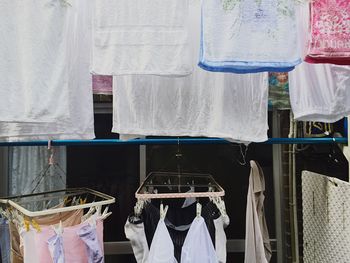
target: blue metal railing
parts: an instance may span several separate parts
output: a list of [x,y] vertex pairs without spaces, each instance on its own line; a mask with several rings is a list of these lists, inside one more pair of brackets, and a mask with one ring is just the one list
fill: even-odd
[[[136,139],[123,141],[118,139],[106,139],[84,140],[52,140],[50,145],[57,146],[83,146],[114,145],[164,145],[168,144],[168,145],[180,143],[181,144],[226,144],[230,142],[223,139],[215,138],[179,138],[181,139],[173,138],[150,138],[148,139]],[[271,138],[264,142],[261,143],[266,144],[331,144],[335,143],[340,144],[348,144],[348,139],[344,137],[337,137],[335,138]],[[25,141],[23,142],[0,142],[0,146],[47,146],[49,141]]]

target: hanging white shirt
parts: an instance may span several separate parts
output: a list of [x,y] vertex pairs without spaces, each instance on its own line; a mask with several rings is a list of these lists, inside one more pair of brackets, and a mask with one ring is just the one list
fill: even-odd
[[107,75],[130,74],[149,74],[175,76],[189,75],[192,71],[192,65],[189,57],[188,26],[187,22],[188,18],[188,0],[100,0],[95,0],[94,31],[92,65],[92,72],[95,74]]
[[[196,67],[192,75],[179,78],[175,78],[155,76],[114,76],[113,83],[113,132],[120,133],[123,140],[125,135],[144,136],[150,135],[159,136],[199,136],[224,138],[232,141],[247,142],[261,142],[267,140],[268,77],[266,73],[240,75],[208,72]],[[191,58],[194,66],[197,62],[199,49],[201,8],[199,0],[190,1],[191,30],[190,30],[192,53]]]
[[19,122],[52,122],[58,119],[63,120],[69,117],[68,107],[69,87],[68,79],[69,69],[68,65],[69,55],[69,23],[72,13],[70,1],[58,0],[59,1],[12,0],[0,2],[0,96],[0,121]]
[[68,95],[66,99],[68,104],[64,109],[68,114],[69,118],[62,120],[57,118],[54,122],[36,123],[8,122],[0,122],[0,141],[17,141],[59,139],[91,139],[95,138],[94,131],[93,100],[92,89],[92,82],[89,70],[90,62],[91,44],[91,2],[83,0],[75,0],[70,3],[71,16],[68,22],[69,28],[67,37],[70,39],[68,53],[69,60],[66,66],[69,66],[68,84],[69,90]]

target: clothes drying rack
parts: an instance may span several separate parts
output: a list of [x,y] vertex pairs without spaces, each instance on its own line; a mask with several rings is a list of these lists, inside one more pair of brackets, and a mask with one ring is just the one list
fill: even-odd
[[[143,139],[134,139],[130,140],[108,139],[80,140],[53,140],[10,142],[0,142],[0,147],[23,146],[95,146],[136,145],[174,145],[178,144],[185,145],[193,145],[228,144],[232,143],[224,139],[214,138],[147,138]],[[276,221],[276,238],[274,241],[276,245],[274,246],[277,252],[277,258],[278,262],[284,262],[283,246],[284,242],[282,226],[283,222],[282,217],[281,210],[283,206],[281,193],[282,189],[282,185],[280,175],[280,168],[278,163],[282,160],[274,153],[272,158],[276,161],[273,170],[275,201],[276,213],[275,217]],[[280,145],[297,144],[337,144],[343,148],[343,153],[350,162],[350,148],[348,145],[349,140],[347,137],[307,138],[284,138],[276,137],[274,138],[270,138],[261,144],[273,145],[273,149],[279,149]],[[114,251],[117,243],[113,242],[109,243],[105,244],[107,254],[114,255]],[[127,254],[132,252],[127,242],[119,242],[123,252]],[[228,246],[235,246],[234,240],[228,242]],[[237,251],[240,252],[239,248]]]

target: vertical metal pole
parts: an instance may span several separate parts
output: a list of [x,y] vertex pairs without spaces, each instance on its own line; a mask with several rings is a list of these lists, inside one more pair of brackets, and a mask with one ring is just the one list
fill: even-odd
[[145,180],[147,171],[146,162],[146,145],[140,145],[139,148],[139,155],[140,163],[139,174],[140,184]]
[[[283,263],[284,261],[285,250],[284,243],[285,237],[284,235],[285,231],[283,231],[284,227],[284,214],[283,216],[284,206],[282,201],[283,199],[283,185],[282,154],[282,145],[278,144],[273,144],[273,176],[274,188],[275,210],[276,233],[277,251],[277,263]],[[273,137],[280,137],[280,116],[277,110],[273,110],[273,124],[272,131]]]
[[8,196],[9,190],[8,192],[9,184],[8,165],[8,147],[0,147],[0,196]]

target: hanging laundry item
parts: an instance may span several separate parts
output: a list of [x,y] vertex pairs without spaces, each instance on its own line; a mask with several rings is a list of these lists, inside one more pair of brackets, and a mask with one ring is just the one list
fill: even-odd
[[297,67],[295,71],[290,74],[290,95],[293,113],[296,120],[332,123],[337,121],[350,114],[350,66],[324,65],[313,65],[304,63]]
[[263,0],[259,1],[251,0],[221,0],[204,0],[202,10],[202,25],[201,46],[199,66],[206,70],[218,72],[249,73],[266,71],[279,72],[288,72],[301,62],[298,50],[299,50],[296,31],[295,14],[294,10],[295,6],[295,1],[291,0]]
[[311,2],[311,16],[310,37],[308,51],[305,60],[310,63],[329,63],[341,65],[350,65],[350,1],[346,0],[315,0]]
[[350,183],[338,179],[307,171],[303,171],[302,176],[303,234],[304,263],[319,262],[319,263],[340,262],[348,262],[350,257],[350,249],[348,245],[350,237],[349,222],[350,224]]
[[[83,0],[71,1],[68,7],[72,14],[68,22],[69,31],[67,35],[71,41],[69,43],[69,50],[66,54],[69,60],[65,66],[69,68],[69,76],[67,83],[69,88],[68,95],[65,100],[64,107],[70,117],[63,120],[56,118],[53,122],[45,123],[2,122],[0,122],[0,141],[17,141],[59,139],[91,139],[95,138],[94,129],[93,102],[92,93],[92,79],[89,71],[90,63],[91,44],[92,39],[90,22],[92,18],[91,7],[92,2]],[[55,1],[59,4],[64,1]],[[59,100],[59,95],[55,99]],[[1,96],[0,100],[5,97]],[[16,0],[12,2],[20,2]],[[11,98],[6,99],[11,101]],[[60,90],[64,88],[63,85]],[[32,16],[38,16],[37,14]]]
[[[113,132],[121,134],[121,139],[148,135],[161,136],[199,136],[224,138],[232,141],[247,142],[261,142],[267,140],[268,73],[239,75],[207,72],[196,66],[192,75],[180,78],[175,78],[155,76],[114,76],[113,85]],[[198,46],[200,35],[200,20],[201,14],[200,1],[190,1],[190,9],[191,27],[190,32],[192,49],[195,51],[190,55],[194,66],[197,62]]]
[[40,1],[30,0],[26,1],[15,0],[11,1],[0,1],[0,30],[1,34],[0,59],[0,121],[21,122],[51,122],[68,119],[69,115],[67,111],[69,92],[69,62],[70,43],[69,24],[73,11],[69,1]]
[[117,1],[113,0],[95,0],[94,31],[94,37],[92,57],[92,73],[103,75],[136,74],[149,74],[175,76],[189,75],[192,71],[192,66],[189,54],[188,31],[188,0],[121,0]]
[[[291,106],[296,120],[321,122],[330,123],[335,122],[350,114],[350,89],[348,88],[350,84],[350,66],[343,66],[328,64],[313,64],[303,63],[295,68],[295,70],[289,74],[289,83]],[[300,33],[300,40],[306,40],[308,31],[309,11],[308,5],[304,4],[300,4],[297,14],[298,18]]]
[[149,262],[156,263],[178,263],[174,255],[174,245],[166,226],[164,221],[168,207],[167,205],[163,212],[163,205],[161,205],[160,212],[160,218],[155,231],[150,248],[149,257]]
[[93,85],[92,83],[93,89],[93,94],[104,95],[112,95],[112,88],[113,78],[112,76],[94,75],[92,77]]
[[197,216],[193,221],[186,237],[183,247],[182,246],[181,261],[183,263],[217,263],[219,262],[217,258],[216,252],[203,217]]
[[10,263],[10,241],[9,222],[4,218],[0,216],[0,251],[2,263]]
[[288,74],[289,73],[281,72],[270,72],[269,75],[269,107],[272,107],[273,109],[277,109],[281,110],[290,109],[289,89]]
[[[150,247],[152,246],[156,229],[163,228],[163,226],[158,227],[159,224],[164,224],[159,222],[160,216],[160,210],[154,204],[150,203],[145,206],[140,219],[133,215],[129,216],[125,225],[125,231],[126,237],[130,240],[137,263],[149,263],[154,262],[149,259]],[[192,219],[196,209],[196,203],[184,208],[180,207],[170,207],[164,220],[166,230],[171,238],[170,246],[173,247],[175,257],[178,262],[185,260],[184,262],[196,262],[194,261],[186,261],[186,259],[182,259],[183,250],[187,256],[190,254],[191,246],[189,245],[184,248],[184,244],[194,244],[186,240],[190,232],[198,232],[193,229],[202,229],[203,227],[201,218],[197,221]],[[211,244],[215,244],[215,257],[212,253],[211,256],[218,259],[214,262],[226,263],[226,236],[224,230],[229,225],[229,219],[227,215],[222,215],[213,203],[210,202],[202,206],[202,220],[204,218],[206,230],[209,235]],[[203,249],[191,251],[196,254],[198,251],[203,254]],[[208,235],[204,233],[206,245]],[[213,262],[211,261],[200,261],[203,262]],[[197,238],[201,237],[195,234]],[[166,231],[161,229],[161,232]],[[194,224],[191,231],[192,224]],[[157,247],[159,245],[153,245]]]
[[251,160],[251,171],[249,179],[249,185],[247,198],[246,221],[245,251],[245,263],[266,263],[270,261],[272,253],[266,221],[265,217],[264,206],[264,199],[265,183],[263,171],[257,162]]
[[[63,244],[58,244],[58,248],[62,245],[65,249],[61,250],[49,245],[54,243],[47,241],[54,241],[50,239],[56,236],[54,229],[50,226],[46,227],[41,225],[41,231],[39,232],[32,228],[27,232],[26,230],[22,230],[22,236],[24,240],[24,249],[30,244],[35,244],[35,248],[24,252],[24,262],[30,262],[25,259],[28,257],[36,260],[31,262],[42,263],[50,262],[52,255],[56,258],[60,259],[64,258],[65,262],[95,262],[87,250],[86,244],[81,240],[77,232],[87,225],[87,223],[83,223],[68,227],[64,227],[63,232],[60,238]],[[97,220],[96,224],[97,230],[95,238],[99,243],[99,250],[103,252],[103,223],[101,220]],[[58,251],[64,252],[64,255],[57,255]]]

